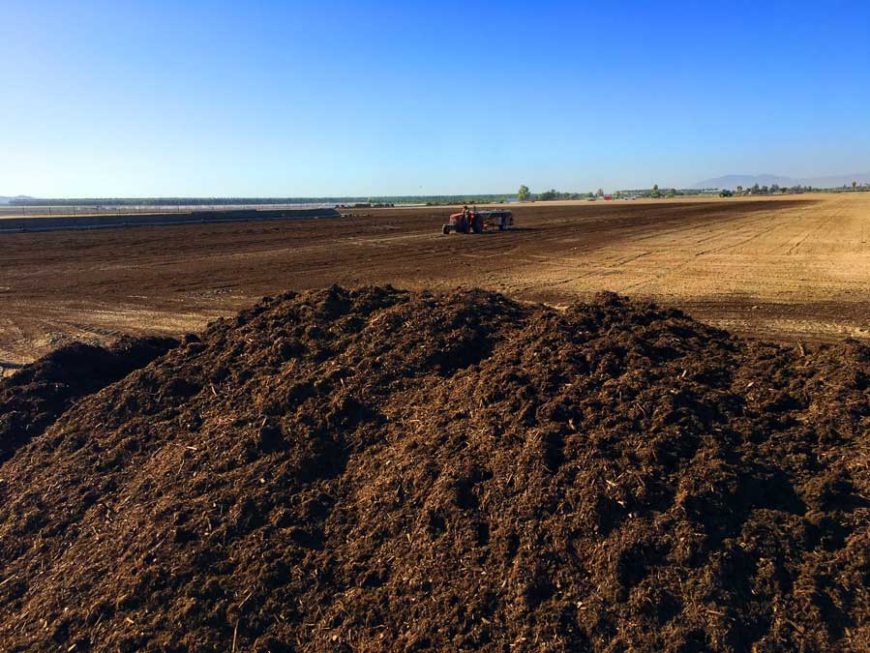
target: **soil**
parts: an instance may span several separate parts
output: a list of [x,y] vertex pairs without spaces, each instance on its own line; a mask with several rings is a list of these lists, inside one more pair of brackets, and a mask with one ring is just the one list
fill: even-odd
[[210,319],[230,316],[265,295],[325,287],[333,283],[351,286],[390,283],[404,288],[449,290],[459,287],[484,287],[519,299],[566,305],[607,289],[681,308],[706,321],[740,334],[778,340],[835,341],[847,336],[870,339],[870,193],[695,201],[540,203],[512,207],[518,230],[473,236],[442,236],[439,228],[453,209],[440,207],[354,211],[350,218],[214,224],[90,231],[0,235],[0,367],[27,363],[72,340],[105,345],[120,335],[176,335],[202,329]]
[[333,288],[267,299],[232,319],[220,320],[141,370],[79,401],[0,466],[0,649],[7,651],[571,651],[867,651],[870,642],[870,347],[853,340],[834,345],[787,346],[743,340],[672,310],[606,293],[560,311],[486,291],[410,292],[381,287]]
[[135,369],[143,367],[178,344],[176,340],[156,337],[136,339],[124,337],[120,339],[109,349],[82,343],[74,343],[58,349],[0,382],[0,463],[8,459],[14,450],[41,432],[52,423],[77,400],[123,378]]

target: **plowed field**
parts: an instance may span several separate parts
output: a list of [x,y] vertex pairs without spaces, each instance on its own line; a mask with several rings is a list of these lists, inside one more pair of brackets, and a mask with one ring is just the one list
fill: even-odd
[[209,319],[230,314],[264,295],[336,284],[390,283],[407,288],[483,287],[515,297],[561,305],[607,289],[688,309],[696,317],[741,334],[776,339],[835,340],[845,336],[870,337],[870,195],[844,194],[758,200],[750,199],[697,202],[608,202],[531,205],[513,208],[519,229],[510,233],[443,237],[438,231],[450,208],[371,210],[345,219],[118,229],[105,231],[7,234],[0,237],[0,365],[10,369],[73,339],[104,343],[122,334],[172,334],[201,329]]

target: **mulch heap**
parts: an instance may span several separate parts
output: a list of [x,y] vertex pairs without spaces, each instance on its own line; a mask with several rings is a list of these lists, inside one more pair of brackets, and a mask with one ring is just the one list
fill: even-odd
[[0,463],[10,458],[16,449],[40,433],[51,424],[76,401],[121,379],[134,370],[143,367],[179,343],[174,339],[157,337],[136,338],[122,337],[109,348],[82,343],[73,343],[52,352],[6,379],[0,379]]
[[299,651],[867,651],[870,638],[870,348],[856,342],[803,349],[740,340],[682,314],[607,294],[563,311],[518,303],[489,292],[412,293],[386,288],[323,291],[269,298],[230,321],[219,321],[147,366],[77,402],[0,466],[0,651]]

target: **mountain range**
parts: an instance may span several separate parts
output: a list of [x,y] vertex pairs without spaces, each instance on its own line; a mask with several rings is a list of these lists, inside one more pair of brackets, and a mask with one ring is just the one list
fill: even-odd
[[694,184],[691,188],[700,189],[710,188],[729,189],[734,190],[738,185],[749,189],[756,184],[760,186],[771,186],[775,184],[781,187],[804,186],[810,186],[814,188],[836,188],[844,186],[851,186],[853,181],[861,185],[870,183],[870,173],[858,173],[849,175],[840,175],[804,178],[796,178],[767,174],[750,175],[740,174],[728,175],[704,180]]

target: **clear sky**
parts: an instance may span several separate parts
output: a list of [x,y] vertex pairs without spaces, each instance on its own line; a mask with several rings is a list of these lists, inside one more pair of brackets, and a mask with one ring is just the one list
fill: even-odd
[[511,192],[524,182],[534,191],[688,185],[705,178],[734,173],[812,176],[870,171],[870,4],[869,0],[508,2],[330,2],[73,1],[0,0],[0,193],[42,196],[300,196]]

